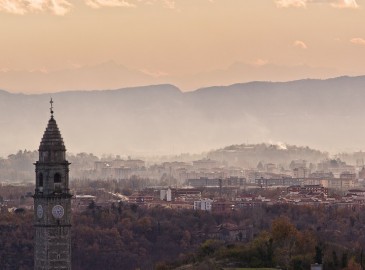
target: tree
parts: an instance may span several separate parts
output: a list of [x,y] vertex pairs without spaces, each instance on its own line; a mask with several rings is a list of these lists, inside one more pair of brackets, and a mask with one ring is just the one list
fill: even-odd
[[362,270],[362,268],[360,264],[356,262],[354,257],[352,257],[348,263],[347,267],[342,270]]
[[317,245],[316,247],[315,245],[315,257],[314,259],[315,263],[322,264],[322,262],[323,252],[322,247]]
[[348,255],[345,251],[342,255],[341,262],[341,267],[343,268],[347,267],[348,263]]
[[96,205],[94,200],[93,200],[89,203],[88,208],[88,209],[92,210],[95,209]]

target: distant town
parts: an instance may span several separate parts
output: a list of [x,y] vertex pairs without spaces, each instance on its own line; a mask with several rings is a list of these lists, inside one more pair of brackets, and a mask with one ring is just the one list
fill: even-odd
[[[175,160],[154,162],[128,157],[112,156],[99,158],[91,154],[80,154],[68,157],[72,164],[71,177],[71,184],[73,196],[73,210],[82,212],[91,202],[102,207],[119,202],[132,203],[147,208],[158,206],[174,209],[191,209],[205,211],[224,212],[242,208],[252,208],[264,205],[287,204],[350,208],[365,206],[365,172],[364,161],[365,153],[358,153],[351,156],[343,154],[343,160],[356,161],[350,164],[338,158],[328,158],[326,153],[299,147],[284,149],[279,145],[242,145],[211,152],[205,156],[197,156],[198,160],[180,161],[194,158],[194,156],[182,155]],[[19,208],[31,209],[33,205],[31,197],[32,191],[32,158],[36,159],[36,152],[20,151],[18,153],[0,161],[1,185],[1,202],[2,211],[13,211]],[[301,152],[312,160],[300,159],[291,160],[288,153],[280,163],[259,161],[260,156],[271,150],[272,160],[279,159],[284,153]],[[256,167],[249,167],[244,157],[248,152],[256,152]],[[16,187],[27,192],[13,194]],[[315,158],[319,162],[312,162]],[[31,181],[19,181],[19,179]]]
[[[90,153],[69,154],[66,158],[70,164],[70,184],[72,219],[72,264],[74,269],[99,269],[107,265],[106,269],[179,269],[230,269],[236,267],[274,267],[269,269],[356,269],[363,263],[361,244],[365,236],[363,229],[365,201],[365,152],[343,153],[332,156],[324,152],[301,146],[264,144],[233,145],[198,155],[182,154],[178,156],[148,157],[137,157],[105,155],[98,157]],[[4,242],[0,244],[0,258],[6,270],[16,265],[28,269],[33,263],[33,236],[32,221],[34,217],[34,162],[39,158],[38,151],[21,150],[0,160],[0,235]]]

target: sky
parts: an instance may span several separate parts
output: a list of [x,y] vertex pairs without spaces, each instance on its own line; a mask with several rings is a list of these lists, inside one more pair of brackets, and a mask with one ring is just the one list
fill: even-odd
[[0,88],[11,92],[40,93],[73,90],[114,89],[131,86],[167,83],[176,85],[183,91],[191,91],[201,87],[259,80],[270,81],[284,81],[308,78],[327,78],[345,75],[354,76],[365,75],[365,0],[75,0],[0,0]]

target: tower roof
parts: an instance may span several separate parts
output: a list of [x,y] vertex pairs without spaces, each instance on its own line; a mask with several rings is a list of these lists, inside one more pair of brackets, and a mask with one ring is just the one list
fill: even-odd
[[49,121],[46,129],[43,136],[42,140],[40,144],[39,151],[66,151],[65,145],[64,144],[63,139],[59,130],[55,118],[54,120],[53,112],[54,114],[53,107],[53,103],[52,97],[50,101],[51,106],[50,109],[51,117]]
[[61,134],[57,125],[56,121],[52,115],[49,121],[46,129],[43,136],[42,140],[40,144],[39,151],[66,151],[66,149]]

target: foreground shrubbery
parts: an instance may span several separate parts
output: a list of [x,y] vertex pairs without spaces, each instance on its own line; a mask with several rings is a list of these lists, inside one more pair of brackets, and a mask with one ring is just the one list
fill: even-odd
[[[192,269],[212,269],[224,266],[249,267],[274,267],[279,266],[284,269],[309,269],[310,264],[316,262],[323,263],[327,269],[360,269],[362,250],[365,244],[365,212],[360,209],[328,209],[286,205],[240,210],[229,213],[219,214],[186,210],[176,211],[162,208],[142,209],[135,205],[113,205],[105,210],[92,204],[85,212],[74,214],[73,219],[72,253],[73,269],[172,269],[184,265],[191,265]],[[33,269],[33,246],[32,211],[25,212],[0,214],[0,269]],[[227,243],[202,237],[202,232],[206,232],[222,223],[232,223],[238,225],[254,225],[254,239],[248,243]]]

